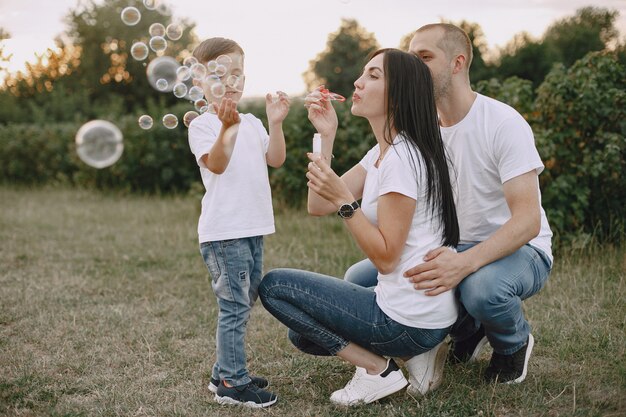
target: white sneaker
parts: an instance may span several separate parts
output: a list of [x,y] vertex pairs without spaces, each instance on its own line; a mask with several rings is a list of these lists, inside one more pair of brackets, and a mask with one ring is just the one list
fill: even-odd
[[404,388],[408,383],[402,372],[393,360],[389,358],[387,367],[385,371],[378,375],[369,375],[364,368],[356,367],[356,371],[354,376],[346,385],[343,389],[333,392],[330,398],[331,402],[345,406],[351,406],[359,404],[367,404],[394,393]]
[[414,396],[423,395],[439,387],[443,379],[443,370],[446,360],[449,348],[448,342],[444,341],[429,351],[416,356],[405,362],[409,375],[410,386],[406,389],[408,393]]

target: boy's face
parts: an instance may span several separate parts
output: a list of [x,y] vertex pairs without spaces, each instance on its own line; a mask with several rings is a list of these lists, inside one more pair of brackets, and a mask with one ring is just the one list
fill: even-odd
[[[204,92],[205,97],[209,103],[214,102],[220,105],[222,98],[231,98],[234,102],[239,102],[242,95],[245,82],[245,78],[243,66],[243,56],[237,52],[226,54],[232,61],[225,74],[217,79],[214,74],[208,77],[204,80],[200,84]],[[215,96],[223,93],[225,93],[221,96]],[[222,86],[216,85],[221,83]],[[207,64],[205,61],[203,64]]]

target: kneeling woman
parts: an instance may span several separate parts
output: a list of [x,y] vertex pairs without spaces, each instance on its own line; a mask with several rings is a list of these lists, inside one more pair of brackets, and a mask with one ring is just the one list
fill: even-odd
[[308,177],[308,211],[313,215],[339,214],[358,245],[379,271],[377,287],[366,288],[335,278],[307,271],[288,269],[271,270],[263,279],[258,292],[265,308],[290,329],[289,338],[301,350],[310,354],[339,356],[357,367],[353,378],[344,388],[332,393],[331,401],[344,405],[372,402],[404,388],[408,383],[395,361],[384,356],[408,358],[409,378],[415,392],[426,392],[434,375],[424,375],[423,352],[436,352],[458,316],[453,291],[427,297],[422,290],[415,290],[402,272],[422,261],[427,252],[442,245],[453,247],[458,243],[459,232],[446,154],[440,134],[431,76],[428,68],[417,56],[394,49],[383,49],[375,52],[355,84],[351,114],[367,118],[378,143],[360,161],[340,178],[329,166],[337,127],[337,115],[322,89],[308,102],[309,118],[322,137],[322,154],[309,154]]

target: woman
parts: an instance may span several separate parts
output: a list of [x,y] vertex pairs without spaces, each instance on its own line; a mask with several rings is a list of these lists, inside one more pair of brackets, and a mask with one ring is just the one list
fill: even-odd
[[[331,401],[343,405],[373,402],[407,386],[407,381],[394,360],[384,356],[413,358],[441,344],[458,315],[453,292],[449,291],[437,296],[425,296],[423,291],[415,290],[402,272],[420,262],[428,251],[442,245],[452,247],[458,243],[459,232],[445,151],[440,135],[430,72],[424,63],[414,55],[393,49],[382,49],[374,53],[355,85],[351,113],[368,119],[378,142],[361,161],[339,178],[329,166],[337,124],[336,113],[321,91],[309,103],[309,118],[322,137],[322,154],[309,154],[308,179],[308,210],[313,216],[338,212],[359,246],[379,271],[376,288],[366,288],[338,279],[302,270],[278,269],[269,272],[262,281],[259,291],[263,306],[290,329],[290,339],[303,352],[320,355],[336,355],[356,366],[355,376],[346,386],[331,395]],[[411,384],[421,382],[414,379],[409,367]]]

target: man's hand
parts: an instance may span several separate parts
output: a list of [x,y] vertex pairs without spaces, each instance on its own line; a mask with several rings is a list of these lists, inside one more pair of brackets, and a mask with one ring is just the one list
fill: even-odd
[[404,275],[408,280],[414,284],[414,288],[420,290],[426,290],[425,295],[434,296],[454,288],[468,275],[473,272],[473,266],[468,260],[465,253],[457,253],[446,247],[439,247],[439,248],[429,251],[424,258],[425,262],[406,271]]

